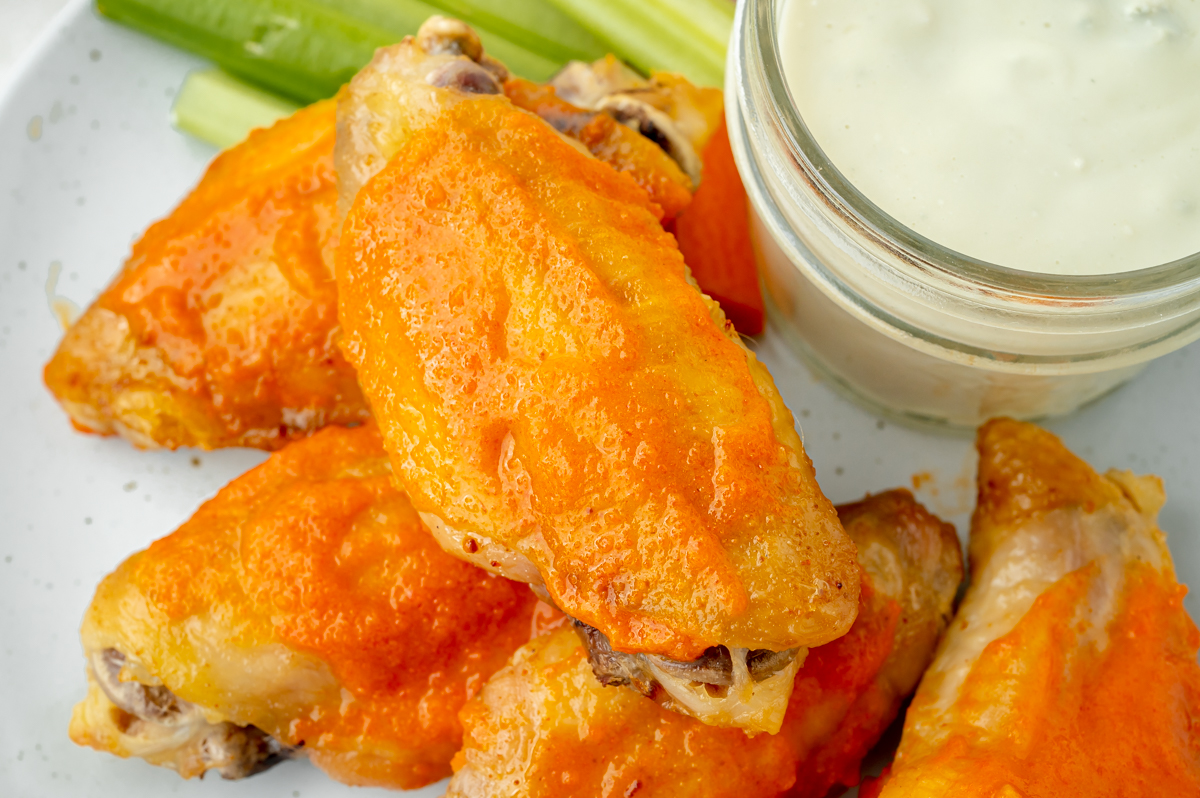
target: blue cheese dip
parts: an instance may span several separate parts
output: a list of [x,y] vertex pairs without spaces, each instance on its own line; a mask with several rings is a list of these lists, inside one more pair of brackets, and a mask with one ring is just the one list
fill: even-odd
[[1200,0],[787,0],[780,21],[780,49],[790,93],[808,128],[829,159],[866,197],[893,218],[939,244],[976,259],[1016,269],[1053,274],[1102,275],[1150,267],[1200,252]]

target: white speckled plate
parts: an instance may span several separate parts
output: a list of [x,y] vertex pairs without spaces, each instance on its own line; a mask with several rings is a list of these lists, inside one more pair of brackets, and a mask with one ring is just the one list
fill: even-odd
[[[77,434],[41,383],[41,369],[63,333],[51,307],[55,297],[86,307],[117,270],[131,243],[150,222],[166,214],[198,178],[213,150],[170,129],[166,119],[174,91],[198,60],[97,18],[85,0],[70,4],[24,62],[9,91],[0,102],[0,456],[0,795],[25,797],[74,796],[252,795],[284,798],[376,794],[336,785],[306,763],[287,763],[245,782],[184,782],[171,772],[77,748],[65,736],[71,707],[84,694],[84,669],[76,629],[96,583],[125,557],[175,528],[222,485],[264,457],[252,451],[150,453],[136,451],[121,441]],[[973,496],[974,461],[969,441],[911,431],[880,422],[816,382],[770,331],[758,346],[798,419],[825,490],[838,503],[919,479],[921,499],[964,531]],[[1137,382],[1051,428],[1099,468],[1114,466],[1162,475],[1170,497],[1162,516],[1183,582],[1200,582],[1200,397],[1200,348],[1193,346],[1153,364]],[[1200,615],[1200,598],[1187,599],[1193,617]],[[440,795],[436,786],[412,795]]]

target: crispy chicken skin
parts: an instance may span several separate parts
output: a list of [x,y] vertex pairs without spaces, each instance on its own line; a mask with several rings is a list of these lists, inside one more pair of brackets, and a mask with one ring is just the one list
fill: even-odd
[[[636,183],[562,139],[548,124],[500,97],[422,83],[416,42],[409,40],[381,53],[351,84],[339,107],[339,131],[374,118],[354,139],[391,142],[395,154],[371,177],[379,147],[348,178],[365,180],[346,219],[337,264],[343,345],[377,417],[399,481],[449,552],[544,589],[562,611],[603,632],[616,650],[691,661],[710,647],[797,653],[845,634],[858,610],[858,574],[854,548],[824,495],[771,377],[731,330],[717,305],[694,289],[673,238],[659,226],[660,211]],[[767,730],[778,729],[792,674],[782,670],[761,713],[727,722]],[[404,122],[383,136],[376,111],[391,102]],[[354,163],[353,146],[338,163]]]
[[580,640],[567,629],[541,638],[518,650],[509,666],[496,674],[462,712],[465,731],[464,749],[455,759],[456,772],[447,798],[614,796],[701,798],[786,795],[819,798],[858,781],[860,761],[894,718],[904,697],[914,689],[952,612],[952,603],[964,569],[955,530],[926,512],[906,491],[891,491],[839,509],[847,531],[858,545],[864,576],[858,616],[848,635],[811,651],[799,673],[780,734],[749,737],[740,730],[715,728],[662,709],[657,703],[632,692],[601,687],[592,674]]
[[1200,795],[1200,634],[1182,607],[1185,588],[1179,585],[1156,516],[1165,499],[1160,480],[1116,471],[1101,476],[1067,450],[1055,436],[1029,424],[996,419],[979,431],[979,496],[970,539],[971,586],[909,710],[899,750],[887,781],[874,784],[869,794],[886,798],[1033,798]]
[[339,225],[333,164],[334,103],[323,102],[301,111],[217,157],[196,188],[168,218],[153,225],[137,243],[123,271],[69,331],[45,370],[45,382],[81,431],[121,435],[140,447],[203,447],[249,446],[274,450],[325,425],[364,421],[369,413],[352,371],[336,345],[336,287],[331,270]]
[[305,754],[336,779],[351,784],[414,788],[445,777],[462,738],[457,710],[512,653],[558,614],[540,603],[526,586],[493,576],[442,552],[403,494],[391,486],[389,464],[374,426],[352,429],[330,428],[292,445],[226,487],[179,530],[130,558],[101,584],[84,620],[82,637],[89,664],[89,694],[76,708],[70,731],[75,742],[123,756],[139,756],[189,777],[213,769],[228,777],[247,775],[281,756]]
[[[332,102],[323,102],[261,132],[217,158],[193,193],[165,220],[151,227],[137,244],[122,273],[67,334],[45,372],[45,381],[80,431],[120,435],[145,448],[250,446],[272,450],[324,426],[365,420],[368,411],[353,374],[335,343],[336,294],[331,262],[339,221],[332,161],[335,119]],[[553,88],[510,78],[501,65],[489,60],[497,85],[528,109],[540,113],[612,166],[631,175],[673,219],[691,200],[692,181],[656,141],[677,141],[679,125],[695,136],[713,114],[713,91],[677,81],[669,86],[678,97],[666,110],[681,117],[660,116],[650,139],[606,114],[577,108],[556,97]],[[431,26],[426,39],[454,42],[462,29]],[[613,91],[645,91],[648,83],[613,86]],[[458,64],[457,55],[441,55],[439,63]],[[598,61],[597,74],[612,72]],[[470,75],[453,77],[469,84]]]
[[668,224],[691,202],[694,185],[692,180],[661,146],[638,131],[620,123],[611,115],[579,108],[559,98],[553,86],[538,84],[519,78],[510,78],[504,85],[505,96],[515,105],[538,115],[561,133],[582,143],[590,153],[618,171],[629,174],[649,195],[651,200],[663,210],[663,224]]
[[604,112],[659,144],[675,160],[694,183],[700,183],[702,168],[701,153],[724,119],[724,99],[722,90],[695,86],[680,75],[659,72],[646,79],[638,75],[611,54],[590,64],[575,62],[568,64],[550,83],[560,99],[582,108]]

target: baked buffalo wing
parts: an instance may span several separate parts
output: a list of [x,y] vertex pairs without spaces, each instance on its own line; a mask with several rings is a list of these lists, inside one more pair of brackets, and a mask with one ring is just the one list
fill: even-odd
[[999,419],[979,430],[979,496],[970,538],[971,586],[911,706],[891,775],[869,793],[886,798],[1035,798],[1200,795],[1200,634],[1182,607],[1185,589],[1178,584],[1164,537],[1154,520],[1165,499],[1160,480],[1113,470],[1101,477],[1050,434],[1031,425]]
[[45,370],[45,382],[81,431],[120,435],[141,447],[202,447],[249,446],[274,450],[325,425],[366,420],[369,413],[352,371],[336,345],[336,287],[331,270],[339,227],[334,160],[334,103],[323,102],[301,111],[217,157],[196,188],[169,217],[153,225],[136,244],[122,272],[68,332]]
[[[67,334],[45,372],[46,383],[79,429],[100,434],[120,434],[140,447],[241,446],[276,449],[323,426],[363,421],[368,412],[353,375],[336,344],[336,293],[331,260],[339,229],[333,161],[334,103],[324,101],[260,132],[217,158],[193,193],[166,219],[152,226],[137,244],[122,273]],[[423,42],[438,53],[425,61],[451,67],[439,80],[477,85],[480,74],[456,71],[459,50],[475,53],[492,72],[486,77],[520,106],[538,114],[614,168],[628,174],[651,195],[669,223],[690,203],[700,171],[697,155],[718,126],[722,111],[721,93],[666,74],[644,81],[610,58],[589,65],[574,63],[558,77],[557,89],[589,106],[575,107],[556,94],[556,85],[541,85],[511,77],[500,63],[484,58],[477,37],[461,23],[435,18],[423,31]]]
[[397,477],[446,550],[510,578],[530,582],[573,618],[596,631],[588,638],[607,664],[606,681],[636,685],[671,707],[716,724],[777,731],[804,651],[847,632],[858,608],[859,573],[852,544],[820,489],[799,437],[769,374],[727,324],[718,306],[694,288],[673,238],[660,227],[661,210],[632,178],[611,168],[499,93],[491,61],[462,47],[425,47],[423,34],[383,51],[353,80],[339,102],[338,170],[343,199],[352,198],[336,263],[344,346],[380,425]]
[[[504,65],[485,54],[478,36],[467,24],[435,15],[423,25],[417,36],[398,46],[379,51],[374,61],[358,75],[340,105],[337,162],[343,212],[347,211],[362,185],[381,169],[414,130],[428,124],[441,109],[471,95],[503,94],[516,106],[541,117],[567,139],[616,170],[628,174],[659,207],[667,224],[687,206],[700,178],[699,153],[718,128],[724,113],[721,91],[694,86],[681,77],[663,74],[649,82],[631,73],[610,56],[590,65],[572,61],[554,84],[538,84],[510,75]],[[431,85],[456,91],[428,93],[423,87]],[[560,93],[589,104],[585,108],[567,101]],[[577,84],[587,84],[587,93],[580,93]]]
[[740,730],[715,728],[672,712],[633,692],[603,688],[594,677],[579,638],[566,629],[538,639],[518,651],[509,666],[497,673],[463,711],[465,740],[447,798],[614,796],[706,798],[789,795],[818,798],[858,782],[860,761],[897,714],[901,701],[913,690],[949,618],[962,571],[961,552],[953,528],[930,515],[905,491],[892,491],[839,509],[847,531],[857,544],[864,575],[858,618],[846,636],[810,651],[798,675],[780,733],[748,736]]
[[186,778],[213,770],[230,779],[248,775],[283,757],[306,756],[336,779],[351,784],[414,788],[446,777],[462,738],[458,709],[553,614],[525,586],[486,573],[441,551],[404,495],[391,486],[389,464],[374,426],[329,429],[291,445],[225,488],[179,530],[130,558],[100,584],[81,629],[88,666],[89,694],[76,708],[69,732],[77,743],[173,768]]

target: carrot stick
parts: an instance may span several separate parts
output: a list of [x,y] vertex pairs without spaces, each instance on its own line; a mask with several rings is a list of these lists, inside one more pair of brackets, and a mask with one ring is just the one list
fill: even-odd
[[674,231],[685,260],[701,289],[719,303],[739,333],[757,336],[763,329],[764,308],[750,235],[748,199],[734,161],[724,120],[704,149],[702,179],[692,201],[676,221]]

